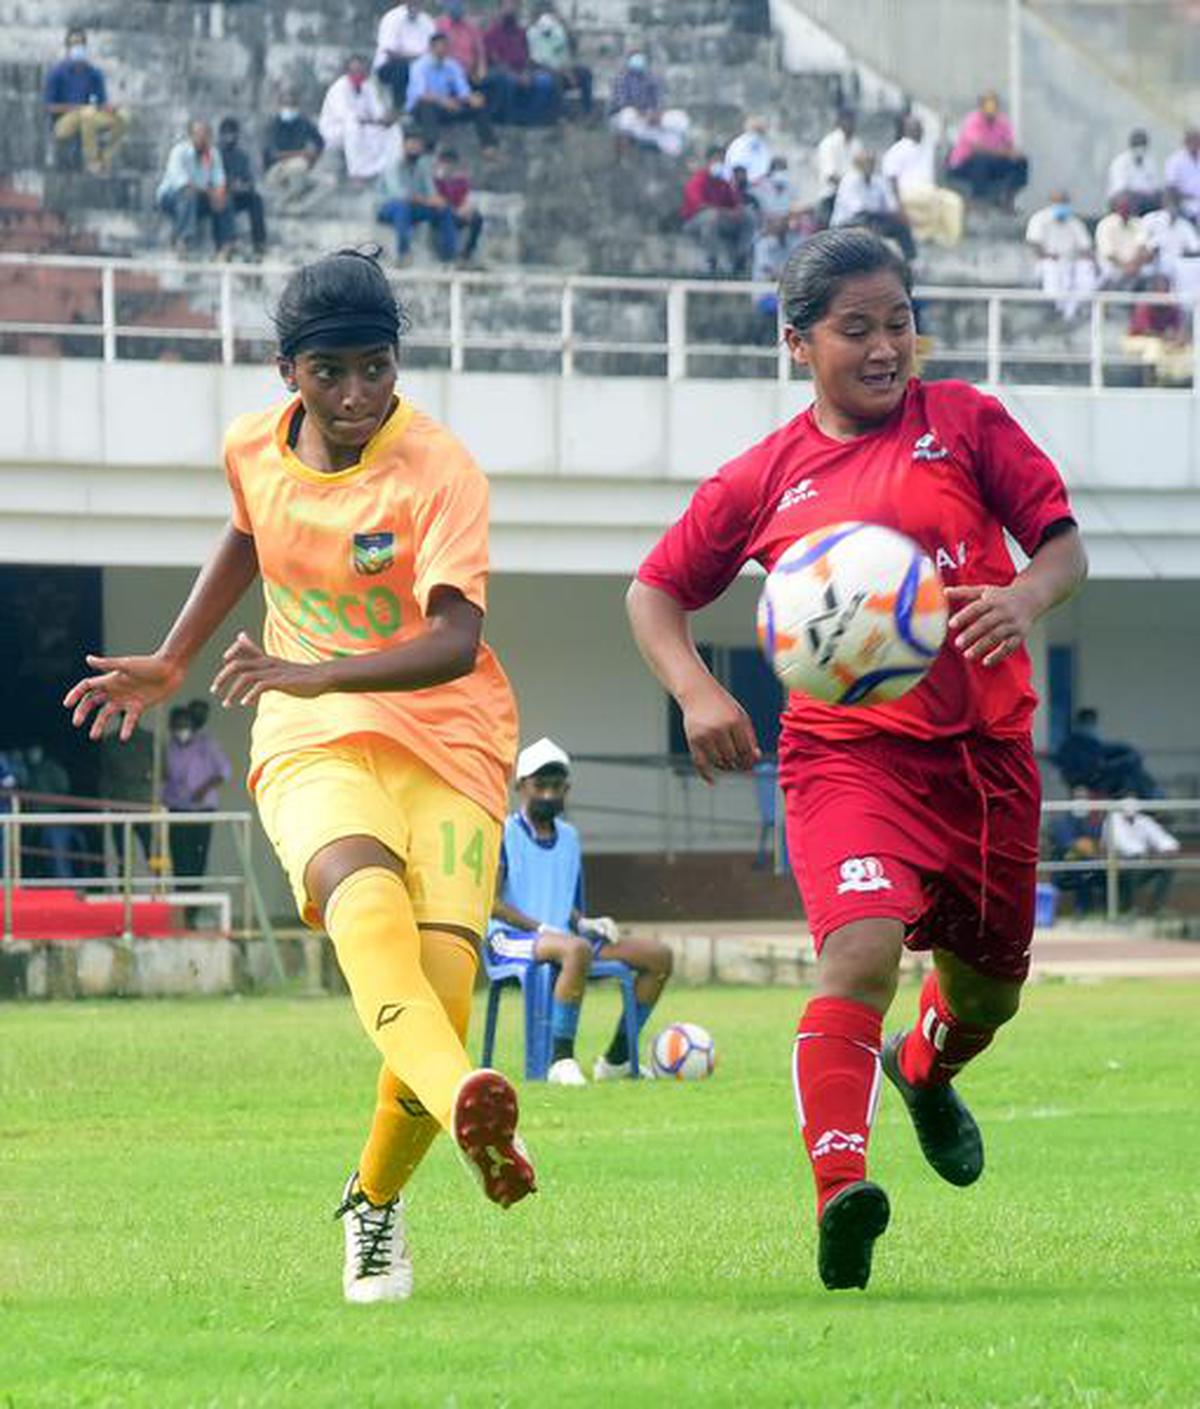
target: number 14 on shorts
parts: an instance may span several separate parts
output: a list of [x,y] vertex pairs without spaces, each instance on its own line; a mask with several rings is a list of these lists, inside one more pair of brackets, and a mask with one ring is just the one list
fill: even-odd
[[445,876],[457,875],[458,866],[471,873],[477,886],[483,884],[484,848],[483,830],[478,827],[471,829],[464,843],[459,829],[453,821],[443,821],[440,826],[442,842],[442,871]]

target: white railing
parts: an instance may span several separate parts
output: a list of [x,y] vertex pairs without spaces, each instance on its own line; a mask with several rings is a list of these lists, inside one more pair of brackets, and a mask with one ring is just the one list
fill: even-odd
[[[405,272],[400,290],[412,322],[403,344],[409,366],[436,366],[452,371],[539,371],[561,375],[635,375],[685,378],[772,377],[784,383],[799,375],[784,347],[773,315],[757,306],[775,287],[743,281],[586,276],[500,271],[476,272],[431,270]],[[292,267],[0,253],[0,275],[16,266],[46,287],[47,303],[73,287],[88,307],[70,320],[12,318],[6,309],[7,290],[18,283],[0,278],[0,350],[28,355],[75,355],[112,361],[186,356],[199,350],[222,365],[261,364],[273,355],[273,337],[268,310]],[[1100,292],[1083,299],[1084,318],[1068,322],[1055,311],[1053,298],[1033,289],[925,286],[914,294],[928,342],[927,366],[931,376],[951,373],[995,385],[1067,384],[1097,390],[1123,384],[1158,385],[1142,351],[1127,346],[1128,312],[1137,304],[1182,308],[1190,338],[1195,302],[1168,294]],[[182,300],[192,322],[155,324],[128,307],[135,296]],[[1181,374],[1177,355],[1172,383],[1200,396],[1200,340],[1192,337]],[[38,336],[53,340],[45,349],[27,343]],[[48,271],[60,271],[58,289]]]

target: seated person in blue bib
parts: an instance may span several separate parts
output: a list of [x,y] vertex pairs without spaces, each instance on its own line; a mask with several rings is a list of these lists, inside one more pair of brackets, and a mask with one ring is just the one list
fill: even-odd
[[[569,790],[570,760],[564,750],[546,737],[524,748],[517,757],[516,780],[519,808],[505,820],[495,900],[487,943],[497,960],[547,961],[559,965],[551,1015],[552,1051],[547,1080],[572,1087],[587,1084],[575,1054],[575,1037],[587,978],[594,956],[625,962],[638,973],[635,988],[639,1034],[673,968],[671,950],[658,939],[620,937],[616,923],[609,917],[589,918],[584,915],[582,856],[578,831],[561,817]],[[623,1020],[619,1020],[609,1048],[594,1061],[593,1077],[597,1082],[630,1076],[631,1064]]]

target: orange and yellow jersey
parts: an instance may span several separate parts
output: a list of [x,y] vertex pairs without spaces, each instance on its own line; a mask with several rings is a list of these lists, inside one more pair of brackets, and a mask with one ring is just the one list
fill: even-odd
[[[342,472],[321,473],[304,464],[287,443],[298,397],[284,405],[235,419],[225,438],[225,466],[233,500],[232,525],[254,538],[266,597],[265,651],[287,660],[309,662],[388,649],[416,636],[424,627],[430,596],[438,586],[453,587],[484,612],[488,566],[488,484],[466,450],[448,430],[403,400],[366,446],[358,463]],[[394,740],[425,761],[440,777],[500,819],[506,812],[508,778],[517,741],[516,707],[511,688],[493,652],[481,643],[474,670],[451,682],[415,691],[325,694],[311,700],[268,691],[259,704],[252,734],[250,784],[253,790],[265,763],[276,756],[349,736],[377,733]]]

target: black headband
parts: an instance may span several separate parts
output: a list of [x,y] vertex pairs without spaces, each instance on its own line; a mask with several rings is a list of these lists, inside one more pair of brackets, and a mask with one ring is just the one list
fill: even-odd
[[399,321],[395,314],[381,310],[361,313],[339,312],[315,316],[307,320],[280,342],[280,352],[284,357],[293,358],[302,351],[321,348],[356,347],[387,344],[394,347],[399,337]]

